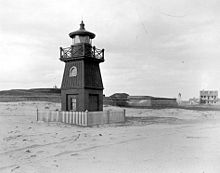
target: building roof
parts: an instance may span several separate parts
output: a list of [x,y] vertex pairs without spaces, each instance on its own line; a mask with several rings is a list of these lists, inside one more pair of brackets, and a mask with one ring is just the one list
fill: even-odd
[[85,23],[84,25],[83,20],[80,25],[80,29],[76,31],[69,33],[69,35],[72,39],[73,38],[77,35],[82,36],[89,36],[91,40],[92,39],[95,38],[95,34],[86,30],[85,29]]
[[151,99],[153,97],[149,96],[128,96],[128,99],[134,99],[138,100],[143,99]]
[[139,100],[143,99],[154,100],[176,100],[176,98],[163,98],[159,97],[145,96],[128,96],[128,99],[134,99]]

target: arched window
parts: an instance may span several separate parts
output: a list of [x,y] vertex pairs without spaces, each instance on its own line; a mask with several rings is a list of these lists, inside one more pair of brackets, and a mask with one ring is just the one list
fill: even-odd
[[70,68],[69,73],[69,77],[73,77],[77,76],[77,68],[74,66]]

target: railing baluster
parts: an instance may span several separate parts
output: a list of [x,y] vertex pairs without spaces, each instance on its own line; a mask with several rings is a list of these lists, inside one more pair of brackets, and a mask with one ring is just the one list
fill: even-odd
[[93,58],[104,60],[104,49],[99,49],[94,46],[90,48],[92,49],[89,50],[83,43],[83,45],[71,47],[64,48],[60,47],[60,58],[65,59],[66,59],[79,56],[91,56]]

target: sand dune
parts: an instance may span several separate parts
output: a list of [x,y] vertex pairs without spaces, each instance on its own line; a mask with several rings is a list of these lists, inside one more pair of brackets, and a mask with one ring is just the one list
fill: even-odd
[[[67,125],[59,123],[49,123],[36,122],[36,108],[43,110],[53,110],[60,109],[60,104],[47,102],[14,102],[6,103],[2,102],[0,105],[0,172],[5,172],[28,173],[33,172],[37,173],[68,172],[105,172],[112,173],[118,172],[122,173],[137,172],[148,172],[155,173],[159,172],[176,173],[202,172],[215,173],[220,172],[220,112],[214,111],[197,111],[178,109],[138,109],[126,108],[127,123],[123,124],[117,124],[105,125],[87,128]],[[105,107],[105,109],[121,109],[116,107]]]

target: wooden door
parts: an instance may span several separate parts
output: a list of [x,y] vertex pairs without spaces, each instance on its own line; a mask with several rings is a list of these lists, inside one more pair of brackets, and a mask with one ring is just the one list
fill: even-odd
[[77,95],[67,95],[67,111],[76,111],[77,107]]
[[98,94],[89,94],[89,111],[98,111],[99,109],[99,103]]

